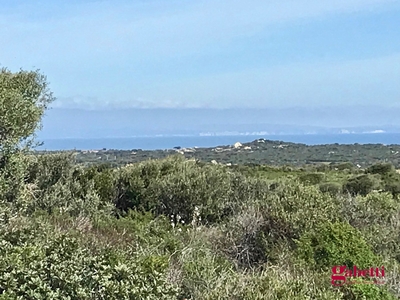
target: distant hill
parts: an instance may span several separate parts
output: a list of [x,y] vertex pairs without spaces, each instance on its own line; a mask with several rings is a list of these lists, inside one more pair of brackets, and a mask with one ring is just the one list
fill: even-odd
[[143,150],[139,149],[127,150],[112,150],[76,151],[76,162],[87,164],[109,163],[115,166],[119,166],[129,163],[138,162],[150,159],[163,158],[172,155],[181,155],[191,159],[196,159],[207,162],[211,162],[234,165],[257,164],[278,165],[295,165],[299,166],[311,164],[329,164],[346,162],[350,162],[355,166],[360,168],[365,167],[381,162],[388,162],[393,164],[396,168],[400,168],[400,145],[369,144],[365,145],[358,144],[348,145],[331,144],[310,146],[303,144],[258,139],[248,143],[238,143],[234,145],[229,145],[207,148],[184,148],[176,147],[175,149],[161,150]]

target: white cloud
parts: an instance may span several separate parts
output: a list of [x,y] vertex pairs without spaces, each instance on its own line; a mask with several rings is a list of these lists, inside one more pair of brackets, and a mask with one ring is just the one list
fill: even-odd
[[370,131],[366,131],[362,133],[373,133],[371,134],[385,133],[385,131],[383,130],[374,130]]
[[103,109],[122,108],[194,108],[207,107],[201,104],[197,105],[191,105],[185,102],[180,102],[169,100],[164,99],[156,101],[140,99],[136,99],[128,101],[114,101],[100,100],[94,97],[86,97],[79,95],[71,97],[63,97],[54,102],[51,106],[53,108],[66,108],[70,109],[77,108],[81,108],[91,110]]

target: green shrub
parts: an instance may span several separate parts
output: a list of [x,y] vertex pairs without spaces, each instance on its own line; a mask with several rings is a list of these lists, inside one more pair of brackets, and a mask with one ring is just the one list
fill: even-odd
[[45,210],[50,214],[57,212],[66,212],[72,215],[76,216],[84,214],[87,215],[109,214],[113,211],[112,204],[113,196],[111,191],[112,187],[111,180],[112,182],[112,170],[105,170],[101,173],[96,173],[91,169],[86,169],[74,165],[72,155],[67,153],[63,154],[40,155],[32,158],[32,162],[28,165],[25,188],[25,198],[29,198],[25,212],[31,214],[37,210]]
[[333,166],[337,169],[341,171],[346,170],[353,170],[354,168],[354,164],[350,162],[347,162],[343,163],[339,163]]
[[168,258],[164,256],[152,255],[140,255],[136,253],[108,248],[98,249],[95,256],[88,249],[81,246],[80,240],[70,234],[52,235],[44,239],[31,240],[18,246],[14,246],[10,243],[2,240],[1,245],[0,270],[0,286],[3,291],[3,297],[31,299],[175,299],[179,292],[178,287],[168,283],[166,276],[168,267]]
[[225,219],[233,213],[242,201],[247,201],[255,197],[261,197],[268,189],[268,185],[262,181],[255,179],[250,179],[239,173],[231,171],[224,166],[206,165],[199,164],[195,161],[185,160],[184,158],[177,156],[161,160],[145,162],[128,166],[117,172],[117,192],[116,207],[121,210],[136,209],[153,212],[157,215],[178,216],[187,223],[192,220],[193,213],[196,207],[200,210],[203,222],[214,223]]
[[320,164],[315,167],[316,171],[321,172],[326,172],[330,170],[331,169],[329,165],[324,164]]
[[391,294],[385,286],[378,286],[375,284],[353,284],[349,289],[350,294],[351,292],[351,297],[354,299],[364,299],[385,300],[392,300],[399,299],[393,294]]
[[296,235],[300,234],[309,229],[313,228],[318,224],[329,221],[333,221],[339,218],[337,213],[339,208],[337,200],[328,194],[324,194],[315,186],[307,186],[295,181],[282,182],[280,186],[267,197],[264,204],[267,219],[271,219],[278,227],[287,224]]
[[333,182],[328,182],[326,183],[321,183],[319,186],[320,191],[324,193],[328,193],[332,196],[335,196],[341,192],[342,188],[342,187],[339,183]]
[[95,192],[99,197],[101,202],[105,205],[113,203],[117,196],[116,181],[115,170],[111,169],[108,164],[103,164],[101,165],[93,166],[85,168],[75,168],[72,174],[72,180],[78,182],[82,187],[82,195],[84,195],[84,191],[88,189],[93,188]]
[[384,189],[386,191],[392,193],[392,195],[396,197],[397,196],[400,194],[400,175],[396,173],[390,173],[390,174],[383,176],[382,177]]
[[0,148],[0,201],[11,204],[12,211],[18,211],[25,210],[30,200],[30,197],[24,193],[26,186],[25,178],[27,174],[27,167],[31,162],[31,158],[25,155],[24,151],[15,151],[11,153],[2,153]]
[[371,166],[364,171],[367,173],[375,174],[386,175],[394,171],[394,168],[392,164],[388,163],[379,163]]
[[378,258],[363,238],[360,232],[348,224],[338,222],[334,223],[326,222],[317,226],[313,229],[303,234],[297,242],[297,252],[300,258],[304,259],[308,263],[318,269],[328,269],[334,266],[346,266],[350,268],[356,266],[362,269],[370,268],[379,262]]
[[312,229],[318,224],[339,219],[338,212],[339,205],[328,195],[321,193],[315,186],[307,186],[294,182],[281,182],[277,189],[268,193],[266,198],[243,203],[240,210],[225,222],[220,234],[214,239],[214,243],[218,249],[227,255],[239,268],[253,268],[267,262],[276,263],[279,258],[279,253],[283,248],[290,249],[294,247],[293,239],[297,239],[305,232]]
[[400,182],[389,182],[391,183],[386,183],[384,187],[384,190],[389,192],[394,196],[396,197],[400,195]]
[[[242,207],[242,210],[230,218],[228,222],[223,227],[218,230],[211,231],[210,237],[214,246],[221,252],[228,256],[239,268],[251,268],[256,267],[270,260],[271,258],[269,254],[273,247],[272,243],[268,243],[267,236],[268,236],[268,225],[263,214],[262,207],[261,209],[255,205],[250,205]],[[270,231],[269,233],[272,234],[275,232]]]
[[305,173],[307,174],[300,175],[299,179],[302,183],[314,185],[321,183],[324,179],[325,178],[325,174],[323,173]]
[[349,179],[343,186],[343,190],[348,192],[352,195],[354,196],[358,194],[362,195],[366,195],[373,190],[379,188],[379,183],[376,178],[370,175],[366,174],[362,175],[360,175]]
[[341,214],[350,224],[362,232],[364,237],[374,250],[375,252],[385,256],[400,259],[400,228],[399,215],[400,203],[389,193],[372,192],[365,196],[359,196],[352,198],[343,199],[343,206]]
[[224,256],[212,250],[213,248],[209,241],[201,231],[191,230],[185,235],[186,245],[181,252],[177,254],[176,258],[172,263],[180,274],[180,279],[182,294],[182,298],[189,299],[218,299],[218,296],[228,297],[233,295],[226,295],[226,290],[223,288],[228,285],[236,276],[233,264],[227,260]]
[[26,178],[26,182],[35,184],[40,190],[45,190],[56,184],[57,182],[64,181],[69,177],[74,168],[73,157],[71,153],[58,153],[56,154],[48,154],[42,155],[32,156],[32,161],[28,167],[28,173]]

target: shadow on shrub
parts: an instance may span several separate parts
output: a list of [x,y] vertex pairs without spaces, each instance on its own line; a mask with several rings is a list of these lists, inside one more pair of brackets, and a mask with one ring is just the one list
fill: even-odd
[[379,183],[377,179],[371,175],[367,174],[364,174],[359,176],[351,178],[343,185],[343,190],[348,192],[353,196],[357,195],[358,194],[365,196],[366,195],[373,190],[379,188]]
[[336,196],[337,194],[341,193],[342,189],[342,187],[339,183],[333,182],[329,182],[325,183],[321,183],[319,186],[320,191],[324,193],[328,193],[332,196]]
[[325,174],[323,173],[306,173],[308,174],[301,175],[299,178],[300,182],[307,184],[315,185],[320,183],[324,180]]

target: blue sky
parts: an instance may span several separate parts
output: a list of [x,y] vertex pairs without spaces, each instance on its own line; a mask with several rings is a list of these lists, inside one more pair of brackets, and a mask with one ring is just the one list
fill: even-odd
[[13,70],[38,68],[47,76],[57,100],[52,106],[61,108],[148,107],[212,107],[219,108],[242,107],[276,107],[338,105],[370,105],[397,106],[400,99],[400,0],[218,0],[213,0],[79,1],[36,1],[0,0],[0,65]]

